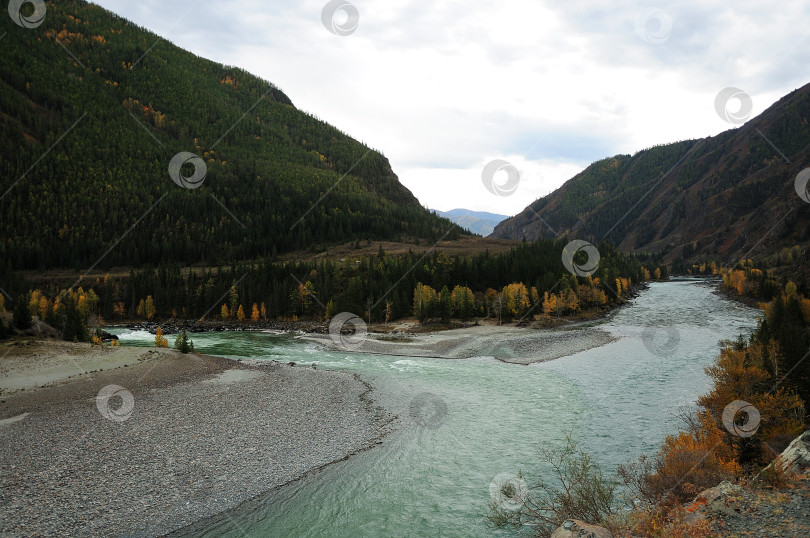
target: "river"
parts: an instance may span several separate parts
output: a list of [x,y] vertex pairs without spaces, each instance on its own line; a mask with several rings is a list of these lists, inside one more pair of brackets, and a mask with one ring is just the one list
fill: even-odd
[[[757,310],[713,294],[713,284],[697,280],[676,280],[652,284],[630,303],[604,319],[571,329],[584,332],[599,327],[617,337],[612,343],[552,361],[526,366],[507,364],[488,356],[459,360],[395,357],[344,352],[325,352],[316,344],[288,336],[245,332],[193,334],[196,350],[215,355],[298,362],[357,373],[374,387],[373,398],[397,417],[396,428],[380,445],[267,494],[228,513],[181,532],[190,536],[486,536],[510,534],[487,527],[485,517],[493,480],[507,478],[521,469],[529,485],[549,473],[538,457],[538,447],[560,447],[567,431],[612,475],[617,464],[654,452],[667,435],[678,429],[677,411],[691,406],[711,386],[703,370],[717,356],[720,340],[750,335],[756,324]],[[147,333],[116,329],[125,345],[150,345],[153,337]]]

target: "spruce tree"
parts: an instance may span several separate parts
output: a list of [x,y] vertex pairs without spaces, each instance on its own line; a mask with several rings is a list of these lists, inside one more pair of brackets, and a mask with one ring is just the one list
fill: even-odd
[[13,314],[13,325],[19,330],[25,330],[30,328],[32,324],[32,318],[28,304],[28,298],[27,294],[21,294],[17,297]]
[[175,341],[175,348],[182,353],[186,354],[194,351],[193,341],[189,341],[187,333],[185,330],[181,330],[178,334]]

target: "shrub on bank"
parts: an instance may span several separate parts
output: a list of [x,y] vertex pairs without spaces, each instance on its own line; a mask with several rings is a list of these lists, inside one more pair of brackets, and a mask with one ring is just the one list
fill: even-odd
[[175,348],[182,353],[186,354],[190,352],[194,352],[194,348],[193,341],[189,340],[186,330],[181,330],[177,337],[175,341]]
[[[535,530],[535,536],[548,537],[567,519],[577,519],[591,523],[610,525],[610,519],[616,515],[616,483],[605,476],[599,466],[588,453],[578,448],[572,434],[568,432],[563,449],[557,451],[542,446],[540,450],[541,459],[551,467],[553,480],[549,482],[541,480],[523,491],[510,482],[501,486],[498,499],[490,502],[487,518],[491,526],[498,528],[508,527],[516,529],[530,527]],[[522,484],[522,475],[518,474],[518,479]]]

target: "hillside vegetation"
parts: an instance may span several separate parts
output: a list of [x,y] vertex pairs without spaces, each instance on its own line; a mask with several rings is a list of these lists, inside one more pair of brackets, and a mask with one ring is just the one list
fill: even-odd
[[623,250],[661,253],[670,262],[690,261],[704,257],[718,259],[725,265],[732,265],[744,258],[768,255],[782,247],[806,243],[810,237],[810,210],[794,189],[794,179],[810,162],[810,84],[781,99],[760,115],[742,126],[705,139],[684,141],[653,147],[632,155],[617,155],[596,162],[551,194],[534,202],[520,214],[499,224],[491,236],[496,238],[529,239],[568,234],[592,241],[609,240]]
[[[332,126],[296,109],[291,101],[279,88],[242,70],[202,59],[103,9],[79,0],[47,2],[47,15],[42,25],[32,29],[19,28],[9,17],[0,17],[3,51],[0,61],[0,131],[4,143],[0,149],[0,271],[65,267],[83,270],[100,260],[100,267],[181,262],[219,264],[304,249],[317,251],[325,245],[367,239],[403,241],[455,239],[462,229],[422,208],[411,192],[401,185],[385,157]],[[178,152],[191,152],[204,160],[206,176],[200,188],[188,189],[176,185],[168,175],[169,163]],[[182,169],[186,177],[195,171],[187,166]]]

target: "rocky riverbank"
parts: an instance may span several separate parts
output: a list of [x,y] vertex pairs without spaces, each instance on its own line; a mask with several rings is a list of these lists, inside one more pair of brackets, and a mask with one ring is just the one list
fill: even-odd
[[[810,429],[794,440],[779,457],[754,480],[746,480],[738,484],[725,481],[698,494],[694,501],[683,506],[684,519],[674,536],[731,537],[805,538],[810,535]],[[596,538],[642,538],[634,529],[621,529],[614,533],[603,527],[569,519],[552,534],[551,538],[575,538],[585,536]],[[777,465],[780,470],[780,479],[768,481],[765,477]]]
[[[64,343],[59,343],[57,370],[49,369],[48,342],[35,342],[28,354],[17,349],[0,349],[12,363],[29,363],[30,371],[64,371],[61,379],[50,379],[46,388],[18,387],[14,393],[7,387],[0,403],[0,477],[0,534],[7,536],[57,535],[105,536],[112,535],[157,536],[230,509],[251,498],[380,442],[391,419],[370,400],[370,386],[351,374],[284,365],[274,361],[246,363],[202,355],[184,355],[168,350],[120,350],[138,357],[118,361],[115,350],[104,350],[91,371],[66,368]],[[71,348],[67,353],[81,364],[81,354]],[[86,345],[87,353],[96,353],[99,348]]]

